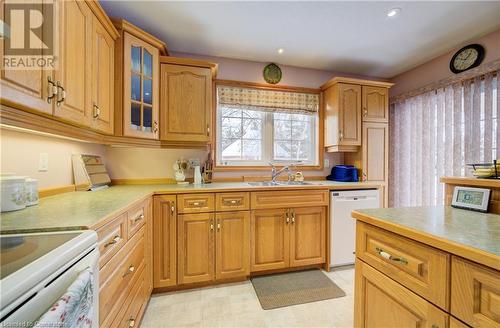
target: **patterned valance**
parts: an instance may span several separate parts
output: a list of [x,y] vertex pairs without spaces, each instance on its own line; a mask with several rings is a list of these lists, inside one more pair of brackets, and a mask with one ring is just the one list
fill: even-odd
[[290,113],[305,114],[313,115],[317,113],[319,109],[319,94],[271,90],[252,88],[248,88],[229,86],[224,86],[220,85],[217,88],[218,103],[224,106],[229,107],[264,111]]

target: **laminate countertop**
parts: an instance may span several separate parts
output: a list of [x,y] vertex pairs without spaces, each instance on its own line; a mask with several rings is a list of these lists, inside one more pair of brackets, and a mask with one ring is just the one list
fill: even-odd
[[450,206],[387,208],[358,210],[352,213],[353,218],[440,249],[448,252],[491,267],[500,270],[500,215],[476,212],[454,208]]
[[161,184],[151,185],[118,185],[98,191],[80,191],[61,194],[40,199],[40,204],[21,210],[12,212],[0,213],[0,234],[8,234],[73,230],[96,229],[103,225],[110,218],[117,216],[129,207],[141,202],[154,194],[171,194],[239,191],[290,190],[335,190],[379,188],[378,184],[359,182],[361,183],[347,183],[327,181],[310,181],[311,185],[285,186],[251,186],[247,183],[218,183],[204,184],[196,186],[192,184],[188,185]]

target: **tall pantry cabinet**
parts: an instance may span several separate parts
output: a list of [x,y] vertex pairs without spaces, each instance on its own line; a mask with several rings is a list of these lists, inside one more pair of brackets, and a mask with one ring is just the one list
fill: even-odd
[[327,152],[344,152],[344,163],[356,166],[359,172],[360,181],[367,181],[381,184],[381,205],[388,207],[388,156],[389,152],[388,107],[389,88],[393,85],[392,83],[336,77],[326,83],[322,86],[325,115],[325,146]]

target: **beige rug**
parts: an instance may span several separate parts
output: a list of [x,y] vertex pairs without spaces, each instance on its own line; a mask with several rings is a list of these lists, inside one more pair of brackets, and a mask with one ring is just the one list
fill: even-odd
[[346,296],[345,292],[334,283],[320,270],[310,270],[306,271],[293,272],[250,278],[263,309],[265,310],[306,303]]

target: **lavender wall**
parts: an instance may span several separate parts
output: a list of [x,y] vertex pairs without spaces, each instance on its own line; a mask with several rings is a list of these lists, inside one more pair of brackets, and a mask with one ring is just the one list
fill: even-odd
[[477,43],[483,45],[485,49],[485,58],[483,63],[488,63],[492,61],[500,59],[500,29],[495,31],[477,39],[468,41],[458,46],[454,50],[440,56],[410,70],[391,78],[391,82],[395,82],[395,86],[390,89],[390,95],[394,96],[417,89],[431,83],[435,82],[453,75],[453,74],[449,69],[449,63],[454,53],[459,49],[465,45],[473,43]]

